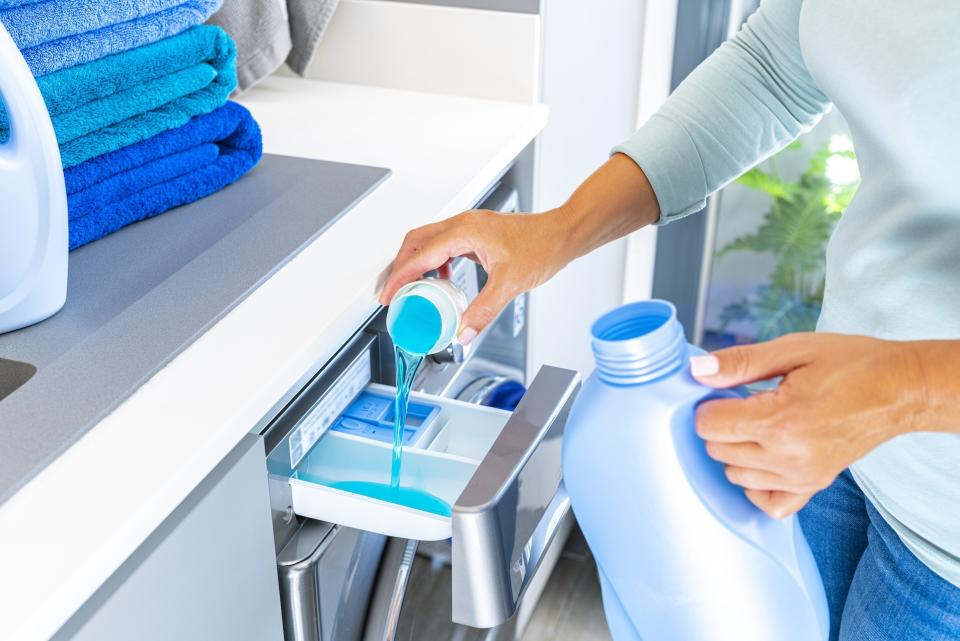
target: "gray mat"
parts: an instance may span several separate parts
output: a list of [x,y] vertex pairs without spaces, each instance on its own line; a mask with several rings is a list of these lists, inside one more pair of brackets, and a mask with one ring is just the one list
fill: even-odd
[[[0,400],[0,504],[16,491],[354,205],[391,173],[385,169],[304,159],[265,155],[260,164],[240,181],[213,196],[127,228],[71,253],[68,303],[57,315],[40,324],[0,336],[0,370],[9,365],[11,379],[31,373],[31,377]],[[37,371],[24,370],[23,362],[33,366]]]

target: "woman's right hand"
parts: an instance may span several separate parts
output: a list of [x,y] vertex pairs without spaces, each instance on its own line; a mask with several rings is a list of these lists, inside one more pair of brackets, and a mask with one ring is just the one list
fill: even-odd
[[466,256],[480,263],[489,275],[487,283],[465,313],[459,333],[460,342],[468,345],[514,297],[545,282],[572,260],[658,219],[659,209],[654,191],[642,170],[628,157],[619,153],[614,155],[585,181],[562,207],[539,214],[508,214],[479,210],[468,211],[443,221],[408,232],[393,264],[392,270],[380,295],[380,302],[387,306],[400,287],[421,277],[424,273],[440,267],[453,257]]
[[516,296],[545,282],[560,270],[574,257],[567,249],[571,246],[569,235],[564,232],[564,218],[560,210],[536,214],[516,214],[477,210],[471,210],[440,222],[415,229],[406,235],[380,296],[380,303],[387,305],[400,287],[421,277],[424,273],[440,267],[453,257],[465,256],[481,264],[489,275],[486,284],[464,314],[458,339],[468,345],[502,310]]

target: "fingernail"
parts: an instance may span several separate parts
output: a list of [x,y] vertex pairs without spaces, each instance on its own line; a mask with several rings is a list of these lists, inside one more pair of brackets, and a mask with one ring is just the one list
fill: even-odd
[[691,374],[695,377],[706,377],[716,375],[719,371],[719,360],[713,355],[691,356],[690,363],[690,368]]
[[458,338],[460,343],[465,346],[470,344],[477,336],[477,331],[471,327],[464,327],[460,332]]

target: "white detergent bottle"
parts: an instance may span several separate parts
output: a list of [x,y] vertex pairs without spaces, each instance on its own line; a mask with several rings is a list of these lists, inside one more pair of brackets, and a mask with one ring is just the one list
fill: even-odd
[[51,120],[35,80],[19,50],[4,27],[0,23],[0,93],[8,115],[9,137],[0,146],[0,333],[15,330],[38,322],[56,313],[66,300],[68,252],[68,226],[67,201],[59,149]]
[[592,345],[597,368],[584,384],[566,424],[563,440],[563,474],[571,505],[598,564],[605,615],[614,641],[827,641],[829,626],[827,600],[815,560],[794,515],[781,520],[770,518],[747,500],[742,489],[728,482],[723,465],[709,457],[695,429],[695,409],[702,401],[739,395],[735,391],[711,389],[694,380],[689,371],[689,356],[703,352],[686,341],[674,307],[665,301],[651,300],[625,305],[602,316],[592,327]]

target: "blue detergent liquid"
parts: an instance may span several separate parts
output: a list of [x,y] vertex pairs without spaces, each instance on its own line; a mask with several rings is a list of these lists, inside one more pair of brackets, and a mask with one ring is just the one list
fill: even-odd
[[439,311],[432,302],[421,296],[412,295],[404,297],[394,303],[397,307],[391,324],[388,329],[395,346],[396,388],[394,419],[394,438],[391,471],[391,482],[389,487],[365,483],[364,494],[433,513],[448,516],[452,513],[448,504],[428,493],[411,488],[400,488],[403,437],[405,428],[410,389],[417,371],[425,356],[435,346],[442,332],[442,319]]
[[[439,310],[426,298],[416,295],[403,297],[391,304],[397,307],[392,323],[388,329],[395,346],[412,355],[424,356],[430,352],[440,337],[442,330],[442,320]],[[398,389],[400,383],[398,370]]]
[[410,353],[395,345],[396,369],[396,391],[394,413],[394,435],[391,474],[391,486],[399,489],[401,471],[402,455],[402,446],[408,408],[410,388],[417,371],[424,357],[423,355]]
[[451,516],[452,512],[451,508],[447,503],[431,494],[421,490],[378,483],[359,481],[344,481],[330,484],[330,487],[401,505],[422,511],[443,516]]

